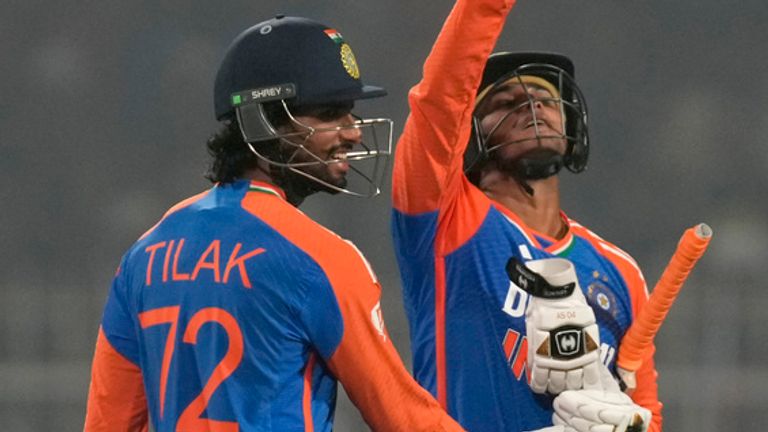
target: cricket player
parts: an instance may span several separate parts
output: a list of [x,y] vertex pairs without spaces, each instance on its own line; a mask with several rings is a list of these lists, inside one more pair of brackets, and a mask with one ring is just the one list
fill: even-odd
[[359,183],[356,191],[349,177],[358,172],[365,181],[376,177],[362,168],[376,168],[376,162],[390,155],[392,122],[386,119],[357,119],[351,112],[355,100],[384,96],[384,89],[363,84],[353,50],[339,31],[305,18],[278,16],[246,30],[230,45],[217,74],[214,93],[216,117],[224,127],[207,144],[213,160],[208,176],[215,186],[175,206],[128,250],[121,262],[107,300],[95,350],[85,426],[86,431],[147,431],[150,423],[154,431],[332,431],[338,381],[372,429],[386,431],[456,431],[463,430],[407,372],[391,342],[380,310],[380,287],[375,274],[356,247],[320,225],[296,208],[308,195],[318,192],[375,195],[379,185]]
[[[661,431],[661,414],[652,349],[646,354],[632,399],[619,391],[614,377],[616,354],[623,336],[647,298],[646,284],[636,262],[626,253],[567,216],[560,206],[559,172],[562,166],[575,173],[585,169],[588,155],[587,113],[584,98],[573,80],[574,66],[566,56],[547,53],[491,53],[515,0],[457,0],[424,65],[422,79],[408,94],[411,112],[396,149],[393,179],[393,236],[404,287],[404,302],[409,320],[415,378],[467,429],[473,431],[529,431],[559,425],[551,430]],[[573,265],[573,280],[554,287],[570,297],[558,300],[536,297],[543,292],[531,289],[524,263],[560,257]],[[557,314],[542,314],[566,304]],[[570,325],[558,325],[561,318]]]

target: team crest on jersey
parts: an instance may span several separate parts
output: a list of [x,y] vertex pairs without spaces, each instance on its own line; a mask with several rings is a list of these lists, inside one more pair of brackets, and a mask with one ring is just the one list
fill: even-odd
[[596,280],[589,285],[587,291],[587,299],[590,304],[599,308],[615,317],[617,316],[617,304],[615,296],[608,286],[606,286],[601,280]]
[[356,79],[360,79],[360,72],[353,52],[351,48],[347,43],[343,43],[340,50],[341,58],[342,63],[346,71],[352,78]]

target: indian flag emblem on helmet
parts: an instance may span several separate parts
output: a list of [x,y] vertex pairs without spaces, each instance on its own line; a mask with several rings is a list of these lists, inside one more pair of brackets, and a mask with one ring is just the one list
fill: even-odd
[[348,44],[344,43],[341,47],[341,52],[340,50],[342,64],[347,72],[352,78],[356,79],[360,79],[360,72],[354,55],[351,48]]
[[328,28],[330,29],[328,29],[324,30],[325,34],[337,44],[340,44],[344,42],[342,36],[337,30]]

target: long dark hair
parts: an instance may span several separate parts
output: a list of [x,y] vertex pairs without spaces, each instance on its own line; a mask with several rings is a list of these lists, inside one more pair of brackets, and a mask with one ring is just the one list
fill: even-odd
[[221,126],[208,140],[206,144],[208,152],[212,160],[204,177],[214,183],[230,183],[242,177],[247,170],[255,168],[258,162],[257,156],[251,152],[243,139],[238,123],[234,120],[224,120]]
[[[230,183],[242,178],[246,171],[256,168],[260,159],[253,153],[244,140],[237,119],[233,116],[222,122],[220,129],[209,138],[206,145],[209,154],[212,160],[204,177],[214,183]],[[280,102],[271,102],[264,105],[267,117],[276,129],[289,123],[289,119]],[[258,151],[264,155],[273,155],[278,149],[278,140],[258,142]]]

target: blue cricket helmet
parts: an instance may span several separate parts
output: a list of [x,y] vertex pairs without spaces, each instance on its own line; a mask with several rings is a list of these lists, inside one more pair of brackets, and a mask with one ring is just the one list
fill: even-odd
[[228,48],[216,76],[214,90],[215,115],[219,121],[232,116],[236,107],[241,104],[283,99],[293,106],[328,104],[383,96],[387,94],[383,88],[364,84],[360,78],[360,71],[351,48],[339,32],[325,25],[306,18],[279,15],[274,18],[257,24],[241,33]]

